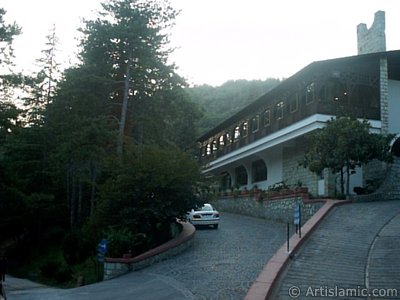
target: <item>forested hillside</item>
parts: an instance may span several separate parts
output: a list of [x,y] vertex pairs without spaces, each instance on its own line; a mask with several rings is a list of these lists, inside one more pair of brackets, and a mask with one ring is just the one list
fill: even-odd
[[197,103],[203,110],[203,116],[199,122],[199,128],[198,130],[200,134],[205,132],[212,128],[234,114],[247,105],[273,88],[280,83],[280,79],[271,78],[264,80],[254,80],[250,81],[246,80],[231,80],[218,87],[214,87],[207,85],[196,86],[191,88],[188,90],[193,102]]
[[[102,238],[108,241],[108,256],[121,256],[125,253],[136,255],[171,238],[170,225],[198,203],[198,185],[201,180],[200,169],[187,145],[194,145],[196,131],[195,124],[200,114],[187,93],[184,80],[177,74],[173,65],[166,64],[169,48],[167,36],[163,32],[173,24],[176,13],[167,1],[155,0],[140,1],[122,0],[104,1],[97,19],[85,21],[81,30],[79,64],[62,71],[56,61],[57,39],[54,30],[48,36],[38,63],[40,70],[33,74],[21,74],[13,71],[14,56],[12,49],[14,39],[22,30],[17,24],[5,22],[6,10],[0,9],[0,254],[7,254],[12,274],[51,284],[73,285],[80,276],[85,276],[86,283],[97,280],[95,269],[96,245]],[[18,96],[19,106],[14,104]]]
[[168,1],[152,0],[133,2],[129,0],[111,0],[104,3],[97,19],[84,21],[81,32],[79,64],[61,71],[57,62],[57,35],[54,28],[47,37],[41,56],[37,60],[39,70],[32,74],[22,74],[13,70],[15,57],[12,50],[14,38],[24,30],[14,23],[8,25],[4,18],[6,11],[0,8],[0,233],[0,253],[8,256],[12,274],[51,284],[72,285],[84,272],[88,283],[97,280],[93,265],[97,243],[102,239],[108,240],[108,256],[121,256],[126,253],[139,254],[170,238],[170,225],[201,201],[202,177],[199,166],[193,155],[196,137],[239,110],[279,83],[276,78],[263,81],[230,81],[219,87],[201,86],[187,89],[187,84],[177,73],[174,66],[166,63],[170,50],[164,30],[172,26],[177,12],[168,5]]

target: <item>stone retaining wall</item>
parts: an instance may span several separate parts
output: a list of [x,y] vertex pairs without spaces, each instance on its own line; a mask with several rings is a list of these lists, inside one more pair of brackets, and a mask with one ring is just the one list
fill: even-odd
[[395,156],[393,164],[389,165],[387,169],[385,179],[381,185],[377,190],[377,191],[371,194],[354,196],[350,198],[353,202],[360,202],[381,201],[396,200],[400,200],[400,158],[396,157]]
[[103,280],[107,280],[122,275],[131,271],[135,271],[146,267],[158,262],[169,258],[182,252],[192,245],[195,232],[194,226],[185,222],[181,222],[182,226],[182,230],[177,237],[162,245],[133,258],[105,258],[104,267],[104,273]]
[[219,211],[251,216],[281,222],[293,222],[293,213],[295,205],[301,204],[302,214],[302,223],[306,222],[323,204],[322,202],[313,202],[308,199],[308,195],[303,193],[295,193],[290,195],[285,195],[274,197],[269,199],[259,200],[257,195],[252,196],[248,195],[241,195],[237,197],[222,197],[213,201],[212,203]]

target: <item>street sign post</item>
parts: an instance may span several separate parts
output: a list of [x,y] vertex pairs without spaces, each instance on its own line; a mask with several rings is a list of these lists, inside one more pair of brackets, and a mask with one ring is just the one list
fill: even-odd
[[107,244],[108,244],[107,240],[103,238],[99,243],[97,246],[97,260],[98,264],[96,264],[96,270],[97,276],[99,280],[101,279],[100,274],[101,273],[103,272],[103,268],[102,266],[104,262],[105,253],[106,254],[108,249]]
[[[299,234],[299,238],[301,238],[301,208],[300,204],[299,204],[294,207],[294,224],[296,227],[296,233],[298,232]],[[297,230],[298,228],[298,231]]]
[[107,251],[107,241],[106,239],[102,239],[98,245],[97,248],[97,261],[100,262],[104,262],[104,257]]

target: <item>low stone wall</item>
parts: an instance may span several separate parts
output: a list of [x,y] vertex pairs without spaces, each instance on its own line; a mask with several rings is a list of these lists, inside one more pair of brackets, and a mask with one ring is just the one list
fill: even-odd
[[176,255],[182,252],[188,248],[193,244],[193,239],[195,232],[194,226],[185,222],[181,222],[182,226],[182,230],[178,236],[170,241],[133,258],[105,258],[104,267],[104,273],[103,280],[107,280],[122,275],[131,271],[135,271],[146,267]]
[[278,196],[261,200],[260,200],[258,195],[249,196],[251,195],[241,195],[237,197],[229,196],[220,198],[213,201],[212,203],[219,211],[251,216],[281,222],[293,222],[293,212],[296,205],[301,205],[302,217],[302,223],[306,222],[309,219],[316,213],[323,204],[323,202],[309,200],[307,193],[293,193],[295,194]]

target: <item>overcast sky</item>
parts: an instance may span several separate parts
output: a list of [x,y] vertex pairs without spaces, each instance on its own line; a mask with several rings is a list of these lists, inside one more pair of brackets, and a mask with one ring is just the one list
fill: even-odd
[[[176,21],[176,25],[171,33],[171,45],[178,48],[171,56],[171,60],[179,67],[178,72],[192,84],[202,84],[219,85],[228,80],[235,79],[265,79],[269,77],[286,78],[292,75],[313,61],[349,56],[357,54],[357,43],[356,28],[359,23],[366,23],[369,28],[372,24],[375,12],[381,10],[386,11],[386,32],[387,50],[400,50],[400,0],[337,0],[333,1],[317,0],[171,0],[172,5],[181,12]],[[100,0],[0,0],[0,6],[7,10],[6,18],[8,22],[14,21],[22,27],[23,33],[14,43],[18,67],[26,71],[30,70],[34,60],[40,57],[40,51],[44,48],[45,38],[55,22],[60,42],[60,54],[59,61],[66,63],[75,56],[77,29],[81,24],[81,18],[91,18],[100,6]]]

